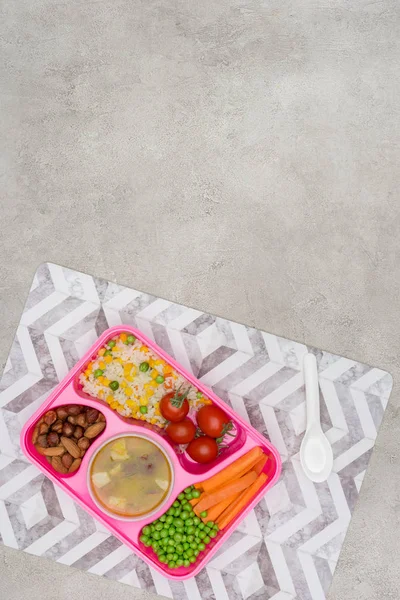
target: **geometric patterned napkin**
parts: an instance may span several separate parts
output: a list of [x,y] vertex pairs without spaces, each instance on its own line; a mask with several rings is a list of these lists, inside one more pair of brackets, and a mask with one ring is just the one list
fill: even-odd
[[[36,273],[0,385],[0,540],[4,544],[168,597],[178,600],[254,600],[324,600],[329,587],[392,387],[392,377],[386,372],[190,308],[53,264],[42,264]],[[148,566],[76,504],[24,457],[19,446],[20,428],[102,332],[107,328],[121,323],[136,326],[197,377],[275,445],[281,454],[283,463],[282,476],[198,576],[184,582],[170,581]],[[301,359],[308,350],[316,355],[318,364],[323,428],[333,448],[334,470],[327,482],[315,485],[304,476],[299,461],[299,450],[305,427],[305,398]]]

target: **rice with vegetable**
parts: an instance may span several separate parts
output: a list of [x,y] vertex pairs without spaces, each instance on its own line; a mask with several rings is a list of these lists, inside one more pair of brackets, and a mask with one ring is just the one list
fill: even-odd
[[212,404],[209,400],[166,362],[157,355],[132,334],[122,333],[109,340],[98,352],[96,359],[92,360],[81,374],[79,378],[83,391],[94,397],[104,400],[113,409],[123,416],[142,420],[157,426],[164,428],[167,422],[161,414],[159,406],[160,400],[167,394],[171,392],[180,392],[185,393],[191,409],[196,410],[207,404]]

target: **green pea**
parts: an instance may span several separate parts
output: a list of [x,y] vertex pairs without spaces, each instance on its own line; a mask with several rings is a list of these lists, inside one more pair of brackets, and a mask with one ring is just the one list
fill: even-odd
[[179,557],[177,553],[174,553],[173,555],[173,559],[174,561],[178,560]]
[[184,493],[180,493],[178,496],[179,501],[180,500],[183,500],[185,497]]
[[184,567],[189,567],[190,565],[190,561],[185,559],[183,563],[184,565]]
[[140,413],[143,414],[147,414],[148,411],[147,406],[140,406]]
[[142,372],[147,372],[149,369],[149,363],[147,362],[142,362],[139,366],[139,370]]
[[197,392],[196,395],[196,396],[199,400],[202,396],[202,393],[201,392]]
[[195,498],[199,498],[201,494],[201,492],[199,490],[195,489],[192,492],[192,497]]
[[170,508],[167,512],[166,523],[172,523],[173,521],[173,517],[172,513],[174,512],[174,509]]
[[161,516],[160,519],[161,522],[165,522],[167,517],[166,516],[165,514]]
[[200,530],[199,535],[198,537],[202,540],[205,539],[206,535],[207,534],[203,531],[201,531]]
[[133,335],[128,335],[127,340],[128,344],[132,344],[136,341],[136,337]]
[[159,524],[158,522],[155,526],[156,531],[161,531],[163,528],[163,524],[159,522]]
[[197,548],[197,544],[196,542],[192,542],[190,545],[190,549],[191,548],[194,550],[198,549]]
[[174,526],[177,527],[183,527],[184,525],[184,521],[180,518],[175,518],[174,522]]
[[191,492],[192,488],[192,486],[188,486],[188,487],[184,489],[184,493],[186,494]]
[[176,532],[175,527],[171,526],[168,531],[170,536],[173,536],[175,533]]
[[164,564],[167,563],[167,560],[165,555],[163,554],[162,553],[159,557],[159,561]]
[[194,552],[194,556],[196,557],[200,554],[200,550],[198,549],[197,548]]
[[179,516],[181,512],[181,508],[180,506],[176,508],[175,507],[174,512],[175,516]]
[[162,384],[165,380],[165,379],[162,375],[158,375],[155,380],[157,382],[155,383]]
[[176,562],[176,566],[179,567],[183,566],[184,562],[182,559],[178,559]]
[[175,501],[174,502],[172,506],[175,507],[179,507],[180,505],[180,504],[177,500]]
[[185,494],[187,500],[191,500],[193,497],[192,493],[190,492]]
[[214,523],[213,521],[209,521],[206,523],[206,527],[212,529],[214,527]]
[[111,390],[116,391],[119,387],[119,382],[114,380],[110,382],[109,386]]
[[178,543],[176,547],[176,551],[178,554],[182,554],[184,550],[183,545]]
[[194,552],[192,548],[190,548],[186,550],[186,555],[189,557],[193,556]]
[[205,536],[203,540],[205,544],[209,544],[211,540],[209,536]]
[[188,535],[187,537],[187,541],[190,543],[194,541],[195,537],[194,539],[194,535]]
[[182,540],[182,535],[179,533],[175,533],[174,536],[174,540],[177,542],[181,542]]
[[214,529],[210,531],[208,535],[209,535],[210,538],[215,538],[217,535],[217,533]]
[[193,518],[193,521],[195,525],[198,525],[201,521],[201,519],[200,518],[196,516],[196,517]]
[[142,531],[145,536],[148,536],[151,532],[151,530],[149,526],[145,526]]
[[173,555],[172,553],[168,553],[166,556],[166,557],[168,561],[173,560]]
[[156,530],[156,531],[153,532],[153,537],[155,540],[159,540],[161,538],[160,533],[160,532]]
[[201,542],[198,545],[198,550],[201,551],[205,550],[205,544]]
[[163,538],[161,541],[163,547],[166,547],[168,545],[169,539],[170,538]]
[[161,538],[165,538],[168,537],[168,530],[164,529],[160,532]]
[[175,544],[175,542],[173,538],[169,538],[168,541],[168,545],[174,546]]
[[110,340],[107,345],[109,347],[107,348],[111,348],[115,347],[116,343],[115,340]]
[[154,551],[157,552],[157,551],[159,547],[159,543],[157,541],[153,541],[151,545],[152,545]]
[[96,369],[94,372],[94,377],[97,378],[103,375],[104,371],[105,370],[100,369]]
[[201,530],[205,529],[205,524],[201,522],[201,523],[198,524],[198,529]]
[[169,563],[168,561],[168,567],[171,568],[175,568],[176,564],[174,561],[170,561]]
[[140,541],[144,544],[146,544],[148,541],[148,537],[146,535],[142,535],[141,537],[140,535]]
[[[187,518],[185,521],[185,525],[186,527],[191,526],[195,523],[194,522],[192,518]],[[182,514],[181,517],[183,518]]]
[[219,531],[219,527],[217,523],[215,523],[213,528],[218,532]]
[[184,521],[186,521],[189,517],[189,512],[185,510],[183,510],[180,515],[180,518]]
[[107,349],[104,353],[104,356],[112,356],[112,351]]
[[189,559],[190,563],[194,564],[195,563],[197,559],[196,556],[191,556]]
[[186,542],[187,541],[187,537],[184,533],[182,536],[182,542]]
[[185,498],[181,500],[181,505],[186,511],[188,508],[188,502],[186,498],[185,496]]
[[200,517],[202,518],[206,518],[208,513],[206,512],[208,511],[203,511],[200,513]]

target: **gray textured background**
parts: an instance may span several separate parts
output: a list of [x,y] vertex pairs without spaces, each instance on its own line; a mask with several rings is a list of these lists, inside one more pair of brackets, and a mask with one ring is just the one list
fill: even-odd
[[[400,10],[398,0],[293,0],[289,2],[248,0],[98,0],[0,0],[0,79],[1,308],[2,321],[0,360],[5,361],[34,271],[40,262],[50,260],[229,318],[390,370],[396,383],[330,593],[330,600],[398,599],[400,556],[398,549],[400,505],[399,433],[400,279],[398,232],[400,228],[399,175]],[[143,592],[1,547],[0,596],[6,599],[75,600],[143,597]]]

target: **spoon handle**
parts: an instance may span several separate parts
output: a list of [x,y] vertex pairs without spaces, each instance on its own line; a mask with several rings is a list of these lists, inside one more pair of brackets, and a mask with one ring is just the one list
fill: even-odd
[[303,364],[305,384],[306,394],[307,422],[307,429],[314,424],[320,424],[320,407],[319,394],[318,375],[316,358],[313,354],[309,353],[304,356]]

